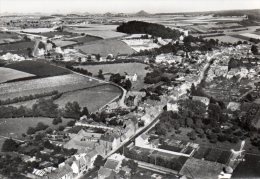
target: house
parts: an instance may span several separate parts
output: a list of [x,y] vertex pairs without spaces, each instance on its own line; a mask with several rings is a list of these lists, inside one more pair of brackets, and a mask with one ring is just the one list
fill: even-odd
[[86,171],[87,168],[89,163],[88,162],[85,157],[87,155],[84,153],[80,154],[78,154],[73,156],[72,159],[71,169],[73,170],[74,175],[79,175],[85,171]]
[[230,109],[232,111],[236,111],[240,109],[240,103],[234,102],[229,102],[228,106],[227,104],[227,109]]
[[149,136],[144,133],[142,135],[138,136],[135,140],[135,146],[143,148],[149,146],[150,145],[148,140],[149,138]]
[[112,132],[109,132],[105,133],[105,134],[101,136],[100,141],[100,145],[103,145],[105,148],[105,154],[106,154],[112,150],[116,149],[119,146],[120,142],[120,135],[116,133]]
[[209,105],[210,101],[210,99],[206,97],[196,96],[192,96],[192,100],[199,101],[203,103],[207,106]]
[[121,165],[119,161],[111,159],[107,159],[106,163],[104,165],[105,168],[111,169],[115,171],[119,172],[119,169]]
[[126,75],[125,77],[126,81],[128,79],[133,82],[136,82],[137,80],[137,76],[138,78],[137,74],[133,74],[135,75]]
[[97,133],[87,132],[85,130],[81,129],[76,135],[72,135],[74,136],[68,142],[64,144],[64,148],[71,149],[73,148],[78,150],[85,151],[90,149],[94,149],[98,144],[100,137],[101,139],[102,134]]
[[98,179],[114,179],[114,178],[116,175],[116,173],[111,169],[106,168],[102,166],[99,170],[98,173]]
[[89,163],[89,168],[92,168],[94,166],[94,162],[98,154],[99,154],[95,148],[94,150],[92,150],[86,154],[86,157],[88,157]]
[[178,111],[178,102],[172,99],[173,100],[168,101],[167,104],[167,111]]
[[75,178],[73,176],[73,172],[72,168],[68,165],[67,165],[63,166],[63,167],[56,170],[52,172],[47,175],[46,179],[71,179]]

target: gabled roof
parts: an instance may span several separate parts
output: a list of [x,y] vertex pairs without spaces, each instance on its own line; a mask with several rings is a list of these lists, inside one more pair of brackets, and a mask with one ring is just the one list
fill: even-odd
[[114,170],[116,169],[119,164],[119,162],[115,160],[109,159],[108,159],[105,164],[104,167]]
[[56,170],[49,174],[48,173],[48,178],[58,179],[61,178],[66,175],[71,173],[71,176],[73,171],[69,165],[65,165],[65,166]]
[[99,170],[98,173],[99,176],[103,176],[103,178],[106,178],[114,174],[114,171],[111,169],[106,168],[102,166]]

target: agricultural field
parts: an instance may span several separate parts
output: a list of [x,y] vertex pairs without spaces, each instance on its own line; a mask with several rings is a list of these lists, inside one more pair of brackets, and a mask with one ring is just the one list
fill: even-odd
[[79,33],[86,33],[84,34],[100,37],[105,39],[110,38],[122,37],[123,36],[127,34],[116,32],[117,25],[110,25],[92,24],[86,24],[88,25],[80,26],[69,26],[64,29],[64,30],[68,32]]
[[112,100],[121,95],[121,90],[117,87],[113,85],[105,84],[107,85],[102,85],[90,88],[66,93],[62,95],[59,99],[55,100],[55,104],[59,104],[60,107],[64,107],[67,102],[72,101],[77,101],[81,107],[87,107],[90,112],[94,112],[105,105],[105,104],[110,102]]
[[73,38],[71,38],[71,41],[74,41],[78,43],[85,43],[94,41],[98,40],[102,40],[102,38],[100,37],[89,35],[85,35],[85,36]]
[[74,74],[70,74],[66,75],[62,75],[60,76],[48,77],[39,79],[27,80],[26,83],[23,81],[14,82],[2,84],[0,86],[0,97],[2,100],[10,98],[10,99],[21,96],[27,96],[33,94],[40,94],[46,92],[50,92],[56,90],[60,92],[65,92],[72,91],[80,89],[84,89],[101,83],[103,83],[96,80],[91,79],[86,77]]
[[5,67],[17,70],[35,75],[39,77],[49,77],[53,76],[70,74],[70,71],[66,69],[61,68],[50,64],[49,63],[37,61],[26,60],[24,61],[18,62],[7,65]]
[[244,33],[239,35],[243,36],[247,38],[260,39],[260,35],[255,34],[251,33]]
[[89,54],[99,54],[103,57],[105,57],[109,54],[113,54],[115,56],[119,54],[124,54],[129,55],[134,53],[135,51],[125,43],[119,40],[111,39],[109,39],[105,40],[100,40],[92,42],[90,42],[86,44],[78,46],[73,47],[80,50],[84,53]]
[[63,47],[70,45],[73,45],[77,43],[77,42],[70,40],[64,40],[58,39],[56,40],[52,40],[52,41],[56,46]]
[[10,53],[26,56],[28,55],[28,48],[29,48],[33,49],[34,45],[34,42],[32,41],[18,41],[18,42],[6,44],[0,44],[0,55],[7,54],[5,53]]
[[209,37],[203,38],[205,39],[209,39],[207,40],[212,39],[219,40],[219,42],[231,43],[235,43],[242,40],[242,39],[226,35],[225,36],[221,36]]
[[74,66],[76,67],[85,69],[92,73],[92,74],[96,75],[101,68],[106,79],[107,80],[109,80],[110,74],[113,73],[118,73],[121,75],[125,75],[126,72],[128,75],[132,75],[137,74],[137,82],[132,82],[133,88],[136,89],[140,89],[144,87],[145,86],[144,82],[143,84],[144,78],[149,71],[144,68],[149,67],[145,64],[137,63],[119,63],[117,64],[111,64],[93,65],[88,65]]
[[35,75],[24,72],[23,72],[16,70],[8,68],[0,67],[0,83],[2,83],[12,80],[20,79],[25,78],[31,77],[35,76]]
[[54,31],[54,29],[52,28],[30,28],[26,29],[23,29],[22,32],[31,33],[46,33]]
[[75,37],[79,36],[79,34],[70,32],[62,31],[64,32],[55,31],[52,31],[48,32],[42,32],[41,35],[44,36],[48,38],[52,38],[56,36],[63,36],[69,38]]
[[18,35],[11,33],[4,32],[0,32],[0,44],[10,42],[12,42],[20,40],[20,37]]

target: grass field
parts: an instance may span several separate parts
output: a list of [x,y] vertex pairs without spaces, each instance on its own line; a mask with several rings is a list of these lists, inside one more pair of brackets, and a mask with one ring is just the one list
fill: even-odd
[[[26,118],[28,117],[24,118],[6,118],[0,119],[0,136],[11,137],[21,139],[21,135],[26,132],[29,127],[35,127],[38,123],[39,122],[43,122],[43,123],[48,125],[52,128],[55,129],[59,126],[62,125],[66,125],[68,121],[73,120],[71,119],[65,119],[67,118],[62,119],[62,123],[55,125],[52,124],[53,119],[51,118],[40,117],[32,118],[34,117]],[[5,138],[0,137],[0,150],[2,147],[2,145],[5,139]]]
[[24,61],[18,62],[7,65],[6,66],[6,67],[24,72],[28,73],[33,74],[39,77],[47,77],[61,75],[69,74],[70,72],[69,70],[58,67],[44,62],[36,61],[26,60]]
[[72,91],[89,87],[99,84],[100,84],[100,82],[86,77],[74,74],[70,74],[66,75],[62,75],[60,76],[49,77],[38,79],[33,79],[31,80],[14,82],[2,84],[0,86],[0,99],[6,99],[11,98],[11,99],[18,96],[27,96],[31,94],[39,94],[45,92],[50,92],[56,90],[60,92],[65,92]]
[[25,78],[30,77],[36,76],[35,75],[24,72],[23,72],[16,70],[8,68],[0,67],[0,83],[6,82],[12,80]]
[[83,90],[80,90],[72,92],[66,93],[54,102],[58,104],[59,104],[60,107],[64,107],[67,102],[72,101],[77,101],[81,107],[87,107],[90,112],[94,112],[98,110],[100,108],[104,106],[104,104],[108,103],[109,102],[121,94],[121,90],[117,87],[112,85],[101,85],[103,86],[99,86]]
[[0,55],[1,55],[5,54],[9,52],[10,53],[22,55],[26,56],[27,54],[28,56],[28,50],[26,49],[31,48],[32,50],[34,46],[34,42],[32,41],[20,41],[18,42],[6,44],[0,44]]
[[109,54],[117,55],[120,54],[124,54],[128,55],[133,53],[136,52],[125,43],[119,40],[110,39],[108,40],[100,40],[92,42],[90,42],[86,44],[78,46],[75,46],[76,49],[78,49],[87,54],[100,54],[101,56],[105,57]]
[[[95,75],[98,74],[99,69],[103,70],[103,74],[110,73],[120,73],[121,75],[125,75],[125,72],[130,75],[132,75],[137,74],[138,78],[138,81],[132,83],[133,87],[137,89],[141,89],[145,85],[143,82],[144,78],[149,71],[144,68],[148,66],[147,65],[139,63],[119,63],[117,64],[110,64],[94,65],[90,65],[84,66],[86,65],[76,66],[77,67],[86,69],[90,72]],[[105,75],[105,77],[108,81],[110,76],[110,75]]]

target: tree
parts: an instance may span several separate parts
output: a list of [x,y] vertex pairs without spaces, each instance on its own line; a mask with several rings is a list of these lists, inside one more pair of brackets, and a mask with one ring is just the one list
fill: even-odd
[[183,99],[185,100],[179,100],[178,105],[179,103],[179,113],[184,117],[192,117],[190,118],[197,117],[201,117],[205,115],[206,113],[206,105],[200,101],[188,99]]
[[97,155],[97,156],[94,162],[94,166],[98,167],[103,166],[105,162],[102,156],[101,155]]
[[125,89],[128,91],[131,89],[132,85],[131,81],[128,79],[125,81]]
[[6,139],[3,144],[2,147],[2,152],[8,152],[17,151],[19,145],[12,139]]
[[33,127],[29,127],[26,133],[29,135],[31,135],[35,133],[36,132],[34,128]]
[[136,173],[138,167],[138,163],[133,160],[129,159],[129,160],[124,159],[122,162],[121,166],[123,166],[121,167],[127,166],[131,169],[131,173],[132,175]]
[[81,112],[81,116],[85,116],[83,115],[89,116],[89,112],[87,107],[83,107],[82,111]]
[[65,127],[61,125],[61,126],[58,127],[59,132],[60,131],[62,131],[66,128]]
[[58,123],[62,123],[62,119],[59,115],[58,117],[54,118],[52,122],[53,125],[57,125]]
[[68,102],[65,106],[64,116],[68,118],[70,118],[79,119],[81,112],[80,106],[79,106],[78,102],[74,101],[75,102]]
[[251,47],[251,51],[254,55],[258,54],[258,49],[256,45],[252,45]]
[[104,80],[105,78],[103,74],[103,72],[100,68],[99,70],[98,75],[97,77]]
[[76,122],[72,120],[68,122],[67,125],[67,126],[71,126],[70,127],[74,126],[75,123]]

